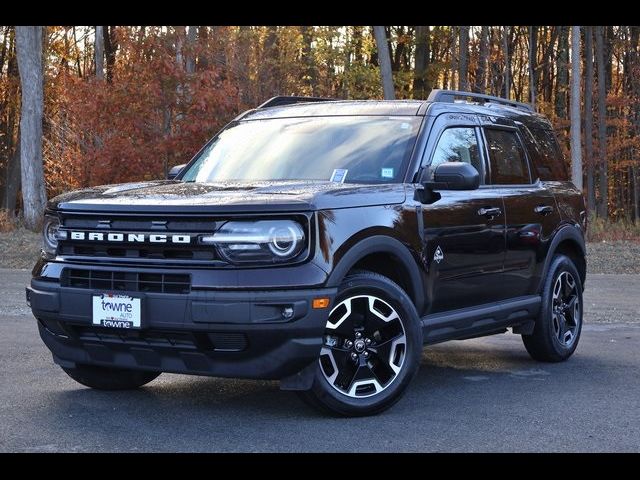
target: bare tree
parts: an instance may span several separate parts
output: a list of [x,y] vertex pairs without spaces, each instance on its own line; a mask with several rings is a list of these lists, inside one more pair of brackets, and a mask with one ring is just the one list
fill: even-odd
[[556,115],[560,118],[567,118],[567,94],[569,78],[568,77],[569,53],[569,26],[560,26],[558,38],[557,71],[556,95],[555,100],[555,107]]
[[536,101],[536,94],[538,81],[537,76],[537,54],[538,32],[538,26],[529,26],[529,77],[530,103],[535,109]]
[[427,78],[427,70],[429,62],[430,47],[429,40],[429,26],[416,26],[415,29],[416,44],[415,55],[415,66],[413,84],[413,97],[420,99],[426,98],[427,94],[432,89]]
[[487,79],[487,67],[489,52],[489,26],[482,26],[481,28],[479,44],[479,54],[477,67],[475,77],[475,91],[481,93],[486,93]]
[[507,26],[503,26],[503,43],[504,65],[504,97],[508,99],[510,98],[511,84],[510,76],[511,64],[511,56],[509,50],[509,39],[510,35],[511,27]]
[[116,57],[116,53],[118,48],[118,41],[115,26],[104,26],[103,30],[104,48],[106,60],[106,74],[107,80],[110,84],[113,80]]
[[608,178],[607,157],[606,153],[607,147],[606,114],[606,85],[604,39],[604,27],[600,26],[595,26],[596,48],[596,57],[598,88],[598,132],[599,154],[600,167],[599,176],[600,198],[598,209],[598,215],[605,218],[608,216]]
[[186,61],[185,71],[189,74],[195,73],[195,55],[193,49],[196,42],[197,26],[189,26],[187,31],[186,44],[187,42]]
[[22,193],[25,225],[28,229],[37,230],[40,226],[46,200],[43,168],[42,143],[43,95],[42,42],[43,26],[16,26],[16,46],[22,93],[22,101],[20,125],[20,139]]
[[462,91],[468,91],[468,70],[469,60],[468,56],[469,44],[469,26],[460,26],[459,37],[459,70],[458,89]]
[[392,74],[391,61],[388,47],[386,34],[384,26],[373,26],[381,76],[384,98],[387,99],[395,99],[395,94],[393,78]]
[[305,68],[305,72],[303,81],[308,88],[311,95],[314,95],[317,87],[317,70],[313,51],[312,47],[314,38],[314,26],[302,26],[303,47],[302,50],[302,58]]
[[103,26],[95,26],[94,52],[95,60],[95,74],[98,79],[103,80],[104,78],[104,39]]
[[587,173],[587,208],[589,212],[594,212],[596,203],[593,152],[593,89],[594,82],[593,61],[593,32],[591,26],[586,26],[584,30],[585,40],[585,50],[584,54],[585,74],[584,103],[585,162]]
[[571,170],[573,183],[580,191],[583,187],[582,160],[581,149],[581,132],[580,109],[581,105],[580,98],[581,84],[580,73],[580,26],[573,26],[571,37],[571,96],[570,111],[571,123],[570,127],[571,159],[572,166]]

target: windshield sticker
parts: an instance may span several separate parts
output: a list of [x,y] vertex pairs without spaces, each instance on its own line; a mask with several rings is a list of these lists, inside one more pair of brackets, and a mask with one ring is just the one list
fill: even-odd
[[406,122],[402,122],[400,126],[401,129],[408,129],[410,128],[410,124]]
[[393,178],[394,176],[394,169],[392,168],[382,168],[381,171],[381,177],[384,178]]
[[340,183],[344,183],[348,170],[349,169],[334,169],[330,179],[331,182]]

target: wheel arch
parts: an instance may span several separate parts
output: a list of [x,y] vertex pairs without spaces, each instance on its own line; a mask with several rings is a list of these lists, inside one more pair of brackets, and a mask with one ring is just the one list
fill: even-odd
[[584,289],[586,277],[586,248],[583,234],[580,229],[572,225],[566,225],[559,230],[554,236],[548,249],[541,278],[538,287],[537,292],[541,291],[552,260],[553,256],[557,254],[562,254],[568,256],[574,263],[579,273],[583,289]]
[[369,270],[382,275],[394,281],[404,289],[413,302],[416,309],[419,313],[424,310],[425,300],[424,286],[421,274],[416,261],[406,246],[397,239],[382,235],[375,235],[362,240],[351,247],[344,255],[333,270],[327,282],[327,287],[338,287],[349,272],[355,269]]

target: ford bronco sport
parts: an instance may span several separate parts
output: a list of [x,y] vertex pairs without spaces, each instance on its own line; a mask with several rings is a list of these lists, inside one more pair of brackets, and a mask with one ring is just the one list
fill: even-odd
[[147,384],[163,372],[279,380],[282,389],[298,391],[310,404],[341,415],[365,415],[383,411],[399,399],[419,367],[423,345],[507,332],[519,333],[529,354],[538,361],[555,362],[569,359],[579,342],[582,324],[582,299],[586,270],[584,236],[586,221],[583,197],[568,179],[566,166],[550,123],[525,104],[485,95],[435,89],[426,101],[346,101],[298,97],[277,97],[237,117],[208,142],[187,165],[172,169],[168,180],[94,187],[61,195],[47,203],[43,250],[26,293],[42,339],[64,371],[81,384],[98,389],[131,389]]

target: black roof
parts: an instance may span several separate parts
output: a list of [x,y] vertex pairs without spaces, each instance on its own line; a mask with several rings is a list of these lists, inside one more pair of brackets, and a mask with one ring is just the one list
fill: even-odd
[[[242,114],[239,118],[252,120],[272,118],[326,116],[367,115],[398,116],[430,116],[448,112],[475,114],[504,117],[532,126],[543,124],[548,127],[550,124],[544,116],[534,112],[530,105],[486,95],[480,95],[466,92],[434,90],[427,100],[343,100],[297,97],[274,97],[255,109]],[[463,98],[469,101],[456,101],[455,98]]]
[[308,103],[297,103],[256,109],[249,112],[244,118],[254,119],[311,116],[369,115],[388,115],[411,116],[418,115],[419,108],[426,102],[421,100],[330,100],[321,102],[315,101]]

